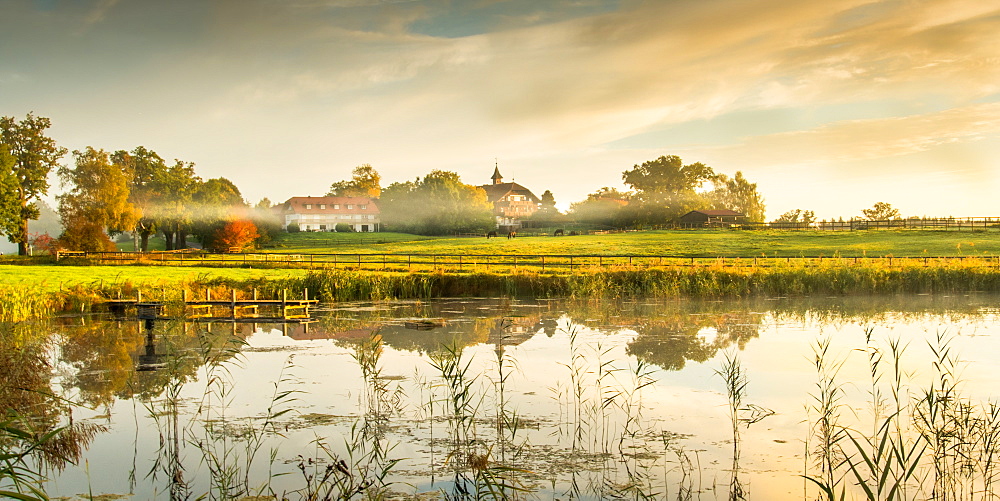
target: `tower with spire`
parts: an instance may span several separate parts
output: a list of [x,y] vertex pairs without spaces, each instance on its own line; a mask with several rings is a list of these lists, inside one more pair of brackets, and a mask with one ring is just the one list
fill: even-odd
[[491,178],[493,182],[493,186],[494,185],[502,184],[503,177],[499,172],[498,167],[498,163],[497,165],[496,163],[494,172]]

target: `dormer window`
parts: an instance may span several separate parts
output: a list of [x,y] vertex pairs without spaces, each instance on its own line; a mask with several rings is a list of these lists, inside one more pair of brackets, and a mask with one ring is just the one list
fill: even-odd
[[305,209],[312,209],[312,204],[305,204]]
[[340,205],[338,204],[333,204],[333,209],[337,210],[340,209]]
[[326,205],[324,204],[319,204],[319,209],[324,210],[326,209]]
[[351,204],[347,204],[346,207],[346,209],[351,210],[355,207]]
[[367,210],[367,205],[360,205],[359,208],[361,210]]

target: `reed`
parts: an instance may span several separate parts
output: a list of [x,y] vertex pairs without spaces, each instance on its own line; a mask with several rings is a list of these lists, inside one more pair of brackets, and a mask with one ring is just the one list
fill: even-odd
[[0,286],[0,322],[19,322],[35,318],[40,318],[51,314],[54,309],[53,299],[51,295],[30,287]]
[[34,455],[39,454],[50,441],[55,440],[61,430],[55,429],[40,433],[32,429],[29,423],[16,413],[10,412],[0,421],[0,496],[27,501],[45,501],[49,500],[44,490],[45,477],[31,460]]

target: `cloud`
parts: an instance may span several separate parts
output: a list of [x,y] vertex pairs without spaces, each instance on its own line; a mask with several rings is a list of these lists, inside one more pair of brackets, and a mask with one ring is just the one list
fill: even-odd
[[871,164],[858,161],[876,160],[922,153],[947,145],[959,145],[983,140],[1000,138],[1000,103],[989,103],[918,115],[880,119],[842,121],[807,130],[751,137],[740,144],[717,149],[710,154],[718,162],[730,165],[748,165],[771,168],[784,165],[840,166],[855,169],[871,170]]
[[85,25],[93,25],[104,21],[108,13],[115,5],[119,3],[119,0],[99,0],[96,4],[86,15],[83,21]]

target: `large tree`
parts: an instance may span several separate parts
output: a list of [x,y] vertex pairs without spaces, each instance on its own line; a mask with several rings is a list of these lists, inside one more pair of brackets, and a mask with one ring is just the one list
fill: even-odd
[[164,234],[167,250],[186,249],[186,239],[194,213],[192,201],[195,191],[202,181],[195,173],[193,163],[176,160],[174,164],[165,171],[160,187],[161,191],[161,198],[154,215],[159,222],[159,229]]
[[58,172],[63,185],[69,188],[64,194],[58,196],[60,216],[65,230],[59,241],[63,246],[75,250],[101,251],[114,249],[105,232],[120,232],[134,229],[139,213],[129,200],[130,174],[112,162],[107,152],[89,147],[82,151],[74,151],[75,168],[61,167]]
[[249,217],[247,206],[239,190],[234,183],[223,177],[205,180],[197,185],[192,196],[193,207],[196,215],[192,222],[192,232],[204,246],[208,246],[218,231],[228,223],[238,219],[242,220]]
[[16,160],[10,153],[6,145],[0,144],[0,236],[4,235],[6,222],[18,221],[20,216],[20,205],[17,200],[13,195],[17,189],[17,179],[13,171]]
[[435,170],[423,177],[411,182],[394,183],[382,191],[379,206],[385,226],[394,230],[436,235],[460,232],[479,232],[487,230],[495,226],[491,205],[487,199],[485,191],[478,187],[462,183],[457,173],[446,171]]
[[714,209],[727,209],[742,213],[746,216],[748,221],[755,222],[763,222],[765,218],[765,205],[762,196],[757,192],[757,183],[751,183],[743,176],[742,172],[738,171],[732,179],[724,175],[718,175],[715,180],[716,188],[709,196],[713,201]]
[[679,156],[664,156],[634,166],[631,170],[623,172],[622,177],[625,183],[635,190],[635,197],[629,209],[636,223],[661,224],[678,218],[686,212],[705,204],[703,197],[697,192],[705,183],[713,180],[717,177],[711,168],[700,162],[684,165]]
[[19,255],[26,255],[29,234],[27,221],[38,218],[39,212],[35,202],[43,195],[47,194],[49,186],[48,175],[58,164],[59,159],[67,153],[66,148],[58,147],[53,139],[45,135],[45,131],[51,126],[50,119],[42,117],[36,117],[30,112],[23,121],[18,122],[12,117],[0,117],[0,149],[5,149],[14,159],[13,163],[7,162],[0,177],[1,182],[9,182],[12,176],[14,180],[13,189],[0,192],[0,206],[5,207],[16,206],[16,213],[11,217],[8,210],[0,210],[0,233],[6,234],[11,241],[18,244]]
[[381,175],[369,164],[363,164],[353,169],[351,180],[341,181],[333,183],[326,196],[360,197],[379,198],[381,193]]
[[146,252],[148,248],[148,242],[149,236],[157,231],[158,221],[155,216],[159,204],[163,201],[164,193],[164,185],[168,168],[165,161],[157,153],[142,146],[138,146],[131,151],[119,150],[111,155],[112,162],[128,173],[130,181],[129,185],[130,191],[129,200],[135,207],[139,214],[136,224],[132,230],[135,243],[135,249],[140,252]]

